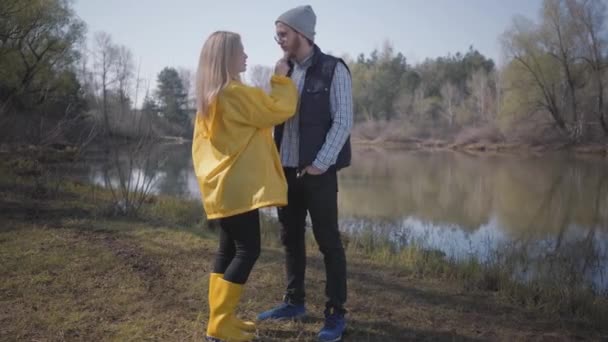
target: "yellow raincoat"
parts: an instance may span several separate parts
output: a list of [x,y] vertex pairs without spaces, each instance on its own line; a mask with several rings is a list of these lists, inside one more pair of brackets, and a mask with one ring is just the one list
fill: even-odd
[[278,153],[272,137],[272,127],[285,121],[295,113],[297,104],[297,91],[292,79],[275,75],[271,78],[271,92],[269,96],[262,89],[248,86],[238,81],[232,81],[209,107],[208,113],[204,116],[197,114],[194,131],[192,154],[195,173],[200,187],[204,208],[209,219],[231,216],[266,206],[283,206],[287,204],[287,185]]

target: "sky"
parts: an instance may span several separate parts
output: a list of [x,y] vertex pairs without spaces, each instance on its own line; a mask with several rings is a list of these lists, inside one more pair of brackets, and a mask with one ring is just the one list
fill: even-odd
[[501,50],[498,38],[507,28],[516,14],[536,19],[542,0],[382,0],[371,1],[351,0],[296,1],[288,0],[260,0],[256,1],[236,0],[207,1],[203,0],[74,0],[75,13],[87,24],[90,47],[94,32],[105,31],[111,35],[114,42],[130,48],[141,71],[141,77],[155,82],[157,73],[167,66],[196,70],[200,51],[206,38],[215,30],[229,30],[241,34],[250,67],[257,64],[272,66],[281,55],[281,50],[274,41],[274,22],[279,15],[292,7],[308,4],[312,6],[317,16],[316,36],[315,41],[323,51],[339,56],[347,54],[353,58],[362,53],[367,55],[387,41],[392,43],[396,51],[403,53],[411,65],[424,60],[458,52],[466,52],[471,45],[485,55],[500,63]]

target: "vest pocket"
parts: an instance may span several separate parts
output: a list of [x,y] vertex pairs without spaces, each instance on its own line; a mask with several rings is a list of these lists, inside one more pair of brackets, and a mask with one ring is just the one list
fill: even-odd
[[[323,125],[321,126],[331,125],[331,115],[329,112],[330,88],[321,82],[314,82],[311,86],[305,88],[300,101],[300,120],[302,124],[307,125]],[[327,108],[327,112],[323,109]]]

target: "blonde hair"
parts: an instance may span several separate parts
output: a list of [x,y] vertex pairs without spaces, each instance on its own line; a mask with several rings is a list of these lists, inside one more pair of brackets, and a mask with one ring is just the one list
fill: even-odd
[[234,62],[237,56],[237,52],[242,48],[242,44],[240,35],[236,33],[225,31],[216,31],[208,37],[203,46],[200,55],[196,78],[197,111],[201,115],[205,115],[211,104],[220,92],[228,85],[231,80],[240,80],[238,73],[235,75],[231,75],[231,66]]

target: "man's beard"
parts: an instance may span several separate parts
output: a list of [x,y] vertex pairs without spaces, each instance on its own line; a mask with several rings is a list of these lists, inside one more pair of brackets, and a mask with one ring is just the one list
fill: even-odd
[[288,55],[289,59],[294,59],[296,58],[296,54],[299,50],[301,46],[301,42],[300,39],[296,39],[293,44],[288,51]]

